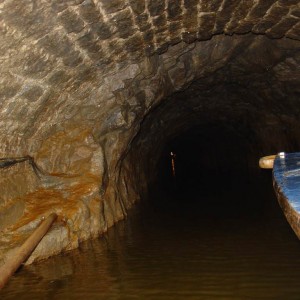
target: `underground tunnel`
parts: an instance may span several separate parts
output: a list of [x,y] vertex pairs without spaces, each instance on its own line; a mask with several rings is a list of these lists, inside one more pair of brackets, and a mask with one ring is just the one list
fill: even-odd
[[[13,256],[16,250],[43,219],[53,212],[57,214],[57,220],[27,261],[27,265],[54,255],[85,246],[90,240],[119,231],[140,219],[133,213],[139,209],[153,211],[163,220],[175,214],[178,223],[186,230],[182,223],[189,210],[193,210],[191,218],[202,218],[220,225],[219,216],[235,216],[252,224],[263,215],[269,220],[273,219],[266,207],[270,206],[274,219],[282,220],[276,200],[264,200],[272,197],[271,174],[258,169],[258,159],[265,155],[299,151],[300,137],[299,117],[300,7],[298,0],[173,0],[75,0],[27,1],[5,0],[0,5],[0,62],[1,66],[0,85],[0,138],[0,265]],[[288,241],[294,251],[293,258],[297,264],[300,259],[296,257],[297,241]],[[275,238],[284,240],[283,234],[292,239],[288,227]],[[213,214],[210,221],[204,212],[198,216],[196,212],[206,209]],[[62,264],[77,264],[73,262],[61,262],[59,256],[52,259]],[[184,218],[178,221],[181,210]],[[156,227],[159,222],[148,226]],[[205,234],[204,239],[211,246]],[[220,240],[226,243],[223,235]]]

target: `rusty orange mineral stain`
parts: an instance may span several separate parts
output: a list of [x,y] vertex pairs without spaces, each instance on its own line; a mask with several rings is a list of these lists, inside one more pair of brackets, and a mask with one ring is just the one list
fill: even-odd
[[[101,176],[90,174],[93,151],[99,147],[94,141],[90,128],[74,126],[53,134],[44,140],[35,157],[35,161],[39,165],[45,176],[49,176],[49,182],[51,182],[51,176],[58,185],[49,186],[49,187],[42,186],[40,181],[32,170],[32,166],[26,165],[26,170],[21,173],[14,170],[13,176],[16,173],[18,181],[14,178],[12,187],[16,190],[14,197],[6,200],[8,204],[17,201],[21,201],[25,203],[25,209],[22,217],[17,220],[15,224],[5,228],[5,232],[3,235],[5,244],[1,244],[0,255],[4,248],[12,248],[12,245],[16,246],[29,235],[39,222],[53,212],[58,214],[57,222],[69,229],[69,233],[75,231],[74,236],[70,236],[70,247],[74,247],[75,243],[81,238],[80,228],[85,220],[80,214],[89,211],[90,215],[95,215],[100,199],[98,191],[101,180]],[[79,231],[79,235],[75,236]]]
[[62,190],[41,188],[34,192],[28,194],[21,199],[25,201],[25,212],[21,219],[10,228],[15,230],[39,218],[49,216],[47,215],[54,211],[58,213],[58,222],[65,218],[67,219],[72,217],[78,210],[82,204],[81,198],[99,187],[99,177],[90,174],[87,176],[78,178],[79,180],[71,186],[66,187]]

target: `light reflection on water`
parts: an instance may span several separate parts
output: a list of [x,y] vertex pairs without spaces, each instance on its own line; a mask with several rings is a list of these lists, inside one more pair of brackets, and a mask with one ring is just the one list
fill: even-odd
[[79,249],[24,268],[13,277],[5,289],[0,293],[0,299],[221,299],[300,299],[300,243],[287,224],[277,203],[269,181],[261,184],[268,185],[268,189],[260,189],[259,185],[248,184],[234,193],[230,190],[217,193],[204,193],[195,201],[187,201],[191,195],[179,196],[179,201],[157,200],[150,204],[138,205],[131,213],[129,218],[110,230],[106,236],[96,240],[83,243]]

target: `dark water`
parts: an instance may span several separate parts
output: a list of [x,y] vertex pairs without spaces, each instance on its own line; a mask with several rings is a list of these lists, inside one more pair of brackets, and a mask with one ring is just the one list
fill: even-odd
[[260,178],[255,181],[238,182],[221,187],[217,185],[192,187],[189,193],[184,193],[184,189],[177,193],[175,197],[152,196],[152,201],[137,205],[131,212],[129,218],[110,230],[106,236],[93,241],[83,243],[79,249],[21,269],[11,280],[5,289],[0,294],[0,299],[225,299],[300,299],[300,243],[288,225],[276,201],[269,176]]

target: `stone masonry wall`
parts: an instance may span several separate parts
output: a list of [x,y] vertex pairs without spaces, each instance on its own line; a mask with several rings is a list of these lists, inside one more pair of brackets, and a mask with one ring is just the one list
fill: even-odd
[[[229,64],[239,80],[244,80],[243,68],[251,73],[272,74],[272,84],[280,83],[281,91],[299,86],[298,68],[299,63],[300,15],[299,1],[291,0],[222,0],[209,1],[181,0],[176,1],[102,0],[75,0],[27,1],[5,0],[0,3],[0,158],[31,156],[41,172],[37,175],[29,164],[23,163],[16,165],[11,169],[0,169],[1,182],[5,182],[4,198],[0,196],[0,214],[9,216],[0,226],[0,255],[12,255],[14,248],[18,246],[43,217],[56,210],[60,218],[49,236],[36,250],[32,259],[41,258],[76,247],[80,241],[97,236],[126,215],[126,210],[140,197],[129,165],[124,165],[123,161],[127,154],[144,118],[164,99],[173,93],[187,88],[193,80],[208,77]],[[285,42],[265,48],[259,41],[261,34],[266,39],[280,39]],[[258,59],[261,49],[269,49],[272,57],[267,63]],[[244,50],[251,48],[254,58],[248,65],[243,59]],[[13,186],[19,186],[18,193],[9,193]]]

